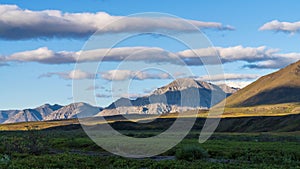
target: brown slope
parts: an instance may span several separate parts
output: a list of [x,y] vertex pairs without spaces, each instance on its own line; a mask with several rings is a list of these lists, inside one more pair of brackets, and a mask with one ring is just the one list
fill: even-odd
[[300,60],[278,71],[260,78],[258,80],[244,88],[235,93],[226,99],[226,107],[243,107],[270,104],[288,103],[295,102],[300,102]]

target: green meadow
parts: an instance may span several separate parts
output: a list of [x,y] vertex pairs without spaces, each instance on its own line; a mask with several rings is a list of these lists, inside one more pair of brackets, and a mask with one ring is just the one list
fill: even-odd
[[[195,128],[188,134],[182,142],[173,148],[155,157],[139,159],[125,158],[114,155],[104,150],[93,142],[85,133],[78,124],[40,130],[30,127],[22,131],[2,131],[0,137],[0,168],[24,169],[41,168],[82,168],[86,169],[103,168],[134,168],[138,169],[153,168],[169,169],[178,168],[239,168],[243,169],[248,168],[300,168],[300,132],[232,132],[215,132],[210,139],[202,144],[198,143],[200,130]],[[128,136],[140,138],[145,138],[154,136],[164,131],[162,128],[149,128],[145,127],[141,130],[133,129],[127,126],[122,130],[118,129],[118,131]],[[122,125],[126,126],[126,122]]]

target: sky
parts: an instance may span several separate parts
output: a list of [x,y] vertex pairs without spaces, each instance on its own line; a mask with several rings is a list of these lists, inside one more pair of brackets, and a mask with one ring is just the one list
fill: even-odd
[[107,106],[114,100],[121,97],[128,97],[133,98],[149,94],[156,88],[168,84],[176,78],[190,77],[214,83],[223,83],[225,78],[227,85],[235,87],[243,87],[262,76],[278,70],[300,59],[300,53],[299,42],[300,38],[299,1],[294,0],[286,1],[282,0],[274,1],[266,0],[240,1],[236,0],[228,1],[202,1],[192,0],[188,1],[170,0],[159,1],[133,0],[122,1],[118,0],[25,0],[0,1],[0,84],[0,110],[31,108],[39,106],[46,103],[66,105],[73,102],[76,94],[76,101],[82,101],[101,106]]

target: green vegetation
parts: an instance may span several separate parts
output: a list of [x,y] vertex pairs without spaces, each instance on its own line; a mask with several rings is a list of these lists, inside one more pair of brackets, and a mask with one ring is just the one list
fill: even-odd
[[[300,168],[300,132],[255,133],[216,133],[208,141],[203,144],[198,144],[199,130],[193,130],[180,144],[156,158],[136,159],[130,159],[115,156],[105,151],[90,140],[80,128],[70,130],[67,126],[65,127],[48,130],[9,131],[1,132],[0,139],[0,168],[20,168],[24,169],[35,168],[123,168],[244,168]],[[150,137],[161,132],[160,130],[121,130],[122,133],[136,137]],[[36,143],[37,147],[34,147],[32,142]],[[166,159],[162,157],[171,157]]]
[[245,117],[264,116],[280,116],[294,114],[299,114],[300,112],[300,103],[298,102],[294,103],[289,103],[275,104],[265,105],[261,105],[250,107],[226,107],[222,116],[223,117]]
[[41,129],[50,128],[58,126],[63,126],[75,124],[79,124],[78,120],[76,119],[69,119],[65,120],[61,120],[51,121],[44,122],[46,121],[42,121],[26,122],[13,123],[7,124],[0,124],[0,130],[6,130],[10,131],[15,130],[28,130],[28,127],[37,127],[37,129]]
[[191,161],[203,159],[208,158],[208,154],[206,150],[202,148],[198,145],[190,144],[192,145],[184,145],[177,149],[175,156],[176,156],[176,159],[180,160],[184,160]]
[[[142,159],[131,159],[119,157],[111,154],[95,144],[84,132],[78,122],[74,120],[43,122],[35,122],[0,125],[4,129],[20,129],[24,131],[2,131],[0,135],[0,168],[20,168],[24,169],[35,168],[244,168],[300,168],[300,125],[299,123],[300,117],[299,113],[294,115],[270,117],[252,117],[226,118],[222,119],[216,133],[206,142],[202,144],[198,143],[199,134],[205,121],[205,118],[198,118],[192,130],[181,143],[158,157]],[[112,127],[125,135],[138,138],[152,137],[166,130],[169,126],[173,124],[175,117],[164,116],[149,123],[139,124],[127,121],[120,121],[114,122],[113,117],[110,117]],[[55,127],[48,128],[50,125]],[[39,130],[46,127],[47,129]]]

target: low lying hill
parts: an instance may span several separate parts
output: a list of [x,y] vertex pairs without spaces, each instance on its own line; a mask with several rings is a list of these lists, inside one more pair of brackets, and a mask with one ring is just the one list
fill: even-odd
[[224,112],[222,115],[223,118],[228,117],[246,117],[253,116],[251,117],[258,116],[280,116],[292,114],[300,114],[300,103],[283,103],[281,104],[259,105],[257,106],[237,107],[225,107]]
[[[225,118],[221,119],[218,127],[215,132],[291,132],[300,131],[300,114],[294,114],[296,115],[276,116],[236,117]],[[112,127],[118,130],[126,130],[130,131],[149,130],[153,131],[154,130],[163,131],[170,127],[177,118],[167,115],[164,116],[156,119],[148,123],[138,123],[131,121],[123,119],[122,116],[116,116],[108,117]],[[68,130],[81,129],[81,125],[79,124],[78,120],[75,119],[71,120],[48,121],[38,122],[26,122],[10,124],[0,124],[0,130],[26,130],[28,126],[39,129],[58,130]],[[195,130],[201,130],[205,122],[206,118],[197,118],[197,119],[193,128]],[[143,114],[138,121],[142,121],[146,117]],[[99,123],[88,127],[94,128],[102,123]],[[135,115],[137,119],[139,115]],[[148,118],[144,120],[149,120]]]

